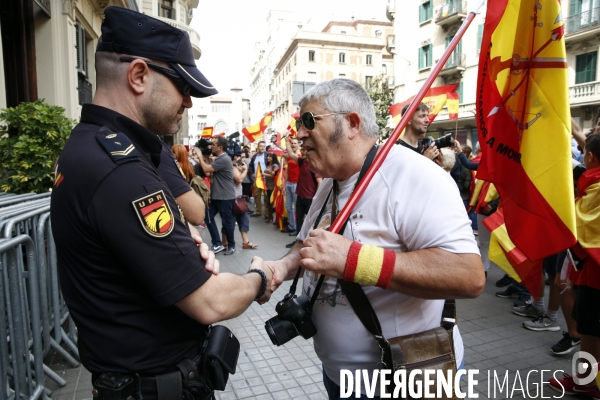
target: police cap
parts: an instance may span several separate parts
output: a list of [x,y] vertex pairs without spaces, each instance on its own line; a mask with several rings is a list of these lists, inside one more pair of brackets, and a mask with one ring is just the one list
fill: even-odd
[[167,62],[191,86],[190,95],[194,97],[206,97],[219,93],[199,70],[196,65],[188,33],[159,20],[137,12],[120,7],[110,6],[105,9],[104,13],[105,17],[101,29],[102,35],[95,51],[113,52],[133,55]]

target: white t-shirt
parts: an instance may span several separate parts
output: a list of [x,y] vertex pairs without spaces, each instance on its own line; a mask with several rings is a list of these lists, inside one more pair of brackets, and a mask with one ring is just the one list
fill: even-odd
[[[442,168],[423,156],[401,146],[394,146],[377,172],[351,214],[343,236],[356,241],[402,252],[428,248],[440,248],[453,253],[466,253],[479,254],[468,217],[455,182]],[[314,307],[313,318],[318,331],[314,339],[315,350],[320,359],[329,378],[339,385],[340,369],[362,369],[373,370],[380,367],[381,353],[375,340],[364,327],[350,306],[336,279],[330,278],[325,280]],[[372,286],[362,286],[377,315],[385,337],[389,338],[420,332],[440,326],[444,300],[424,300],[401,293]],[[317,192],[297,240],[304,240],[313,226],[332,187],[333,179],[324,179]],[[358,173],[345,181],[339,182],[338,211],[345,205],[358,177]],[[318,279],[313,273],[306,271],[303,281],[303,293],[310,297],[314,292]],[[332,194],[319,225],[324,228],[330,224]]]

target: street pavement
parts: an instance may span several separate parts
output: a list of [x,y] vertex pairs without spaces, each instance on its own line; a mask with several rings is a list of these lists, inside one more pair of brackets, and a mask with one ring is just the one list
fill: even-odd
[[[494,293],[499,290],[493,283],[504,275],[499,269],[493,267],[488,273],[488,280],[483,294],[477,299],[457,301],[458,323],[465,345],[465,369],[479,369],[475,391],[479,398],[517,399],[561,396],[546,385],[540,393],[541,371],[545,370],[542,380],[546,381],[559,369],[571,374],[571,355],[556,357],[550,351],[550,347],[562,338],[561,332],[535,332],[524,329],[521,324],[528,319],[516,315],[511,312],[512,300],[495,297]],[[275,315],[274,306],[289,291],[290,283],[286,282],[274,293],[270,302],[262,306],[255,303],[242,315],[234,319],[222,322],[234,332],[242,345],[236,373],[231,375],[225,391],[216,393],[216,398],[221,400],[244,399],[327,399],[322,382],[322,366],[313,349],[312,341],[297,337],[280,347],[274,346],[265,332],[264,322]],[[266,222],[261,218],[251,218],[250,240],[260,246],[254,250],[243,250],[240,233],[236,230],[236,253],[227,256],[222,252],[217,255],[223,272],[245,273],[254,255],[267,259],[278,259],[288,252],[284,246],[294,240],[272,224]],[[51,397],[55,400],[72,400],[91,399],[90,373],[82,367],[70,368],[61,356],[51,353],[44,362],[67,381],[66,386],[60,388],[46,377],[46,384],[53,392]],[[508,373],[508,383],[501,392],[497,384],[494,394],[494,372],[502,383]],[[200,229],[202,236],[210,246],[210,236],[207,229]],[[564,319],[559,312],[560,329],[566,330]],[[564,399],[577,398],[565,394]],[[491,378],[488,392],[488,373]],[[563,377],[560,371],[556,376]]]

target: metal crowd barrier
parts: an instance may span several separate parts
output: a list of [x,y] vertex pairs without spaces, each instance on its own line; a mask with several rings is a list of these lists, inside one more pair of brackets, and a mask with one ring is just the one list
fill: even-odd
[[42,363],[44,357],[52,352],[58,353],[73,367],[78,366],[77,331],[61,294],[58,277],[56,251],[50,223],[50,193],[18,195],[0,193],[0,313],[0,332],[5,336],[0,342],[0,400],[47,398],[52,392],[45,387],[45,377],[49,378],[62,387],[67,382]]

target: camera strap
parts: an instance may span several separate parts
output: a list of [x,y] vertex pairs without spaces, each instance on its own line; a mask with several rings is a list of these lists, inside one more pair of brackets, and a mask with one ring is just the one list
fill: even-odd
[[[331,221],[333,222],[337,216],[337,206],[338,186],[337,181],[334,180],[330,191],[325,201],[313,226],[313,229],[316,229],[322,218],[330,198],[333,192],[332,206]],[[357,179],[350,195],[354,192],[355,188],[362,179],[371,165],[377,153],[378,147],[377,145],[373,145],[366,157]],[[322,274],[316,286],[309,305],[306,310],[308,313],[312,312],[313,306],[317,299],[320,290],[326,276]],[[299,265],[299,267],[291,287],[289,293],[295,294],[296,287],[300,276],[301,268]],[[338,234],[343,235],[349,219],[347,219]]]

